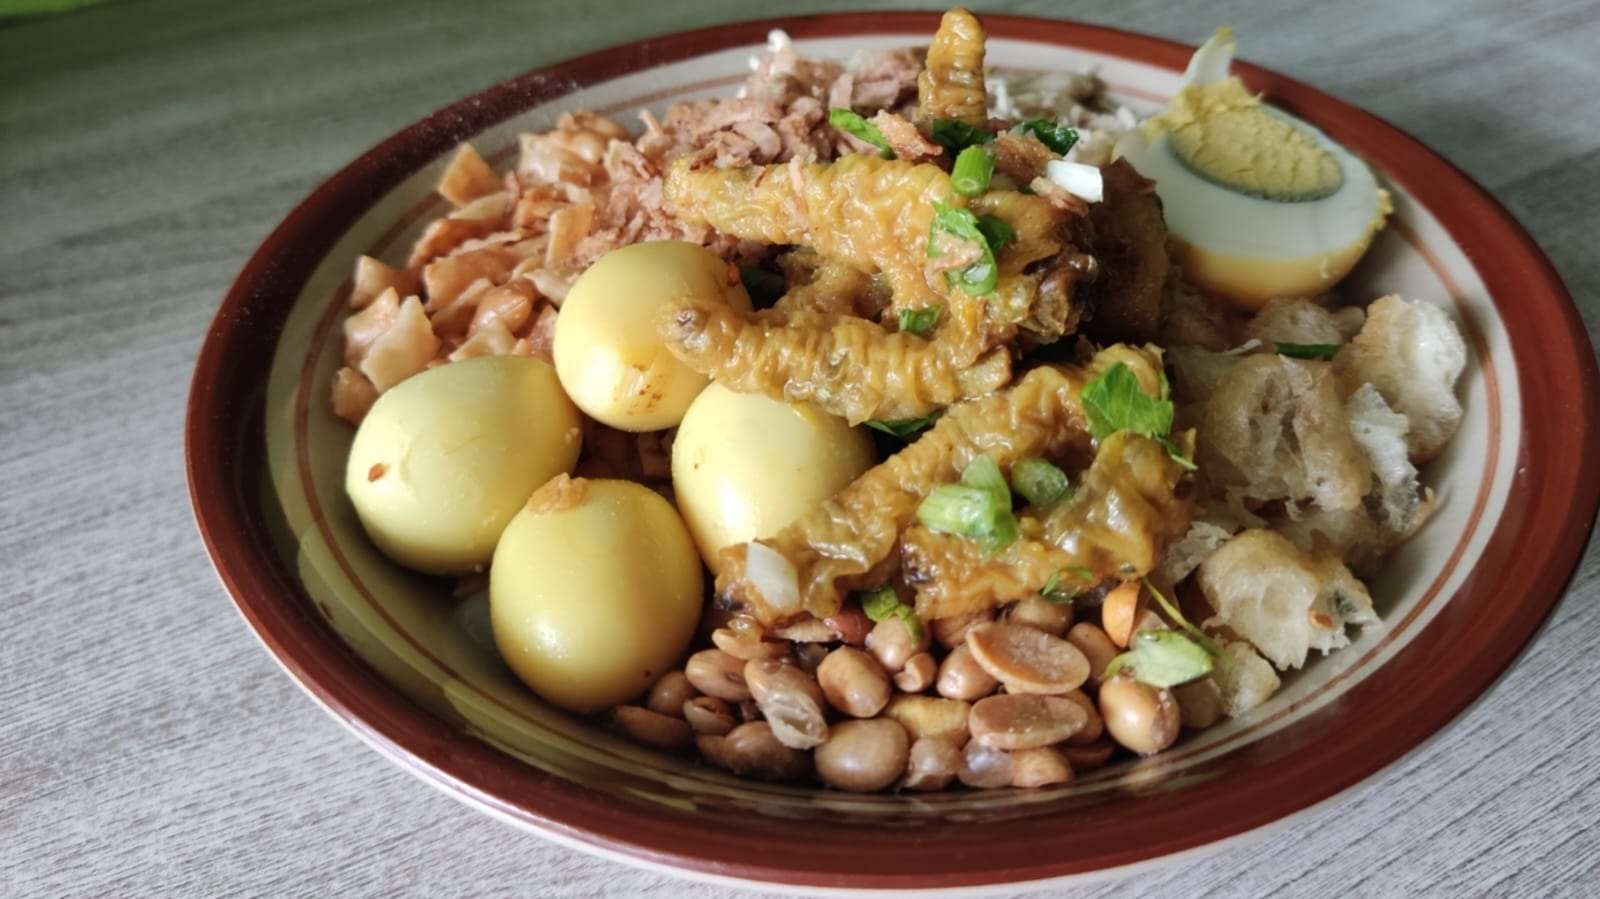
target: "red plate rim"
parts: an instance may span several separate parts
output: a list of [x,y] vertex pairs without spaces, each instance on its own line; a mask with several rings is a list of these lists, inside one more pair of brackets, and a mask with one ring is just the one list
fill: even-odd
[[[863,12],[772,19],[714,26],[608,48],[526,73],[451,105],[398,132],[335,174],[299,204],[254,253],[225,297],[200,350],[188,402],[184,451],[197,526],[220,577],[245,619],[288,672],[335,716],[398,763],[450,794],[570,842],[703,875],[813,887],[927,889],[1012,883],[1103,871],[1177,853],[1247,832],[1325,801],[1403,757],[1454,719],[1504,674],[1553,611],[1582,555],[1600,500],[1600,379],[1584,325],[1558,275],[1527,232],[1482,187],[1422,144],[1379,118],[1279,74],[1241,62],[1234,67],[1250,85],[1356,149],[1433,213],[1476,268],[1505,324],[1520,384],[1538,387],[1521,395],[1519,459],[1510,501],[1464,585],[1406,647],[1335,703],[1274,736],[1270,752],[1246,746],[1252,764],[1215,777],[1126,798],[1116,817],[1089,820],[1033,819],[986,828],[977,840],[936,829],[893,833],[754,819],[738,832],[708,826],[691,813],[638,809],[533,768],[444,723],[389,686],[330,630],[268,543],[260,497],[265,376],[293,298],[342,233],[390,189],[467,137],[532,107],[598,81],[717,50],[760,43],[772,27],[798,38],[933,33],[940,15],[932,12]],[[984,15],[993,36],[1075,47],[1181,72],[1194,47],[1102,26],[1018,16]],[[1348,720],[1351,708],[1363,709],[1359,726]]]

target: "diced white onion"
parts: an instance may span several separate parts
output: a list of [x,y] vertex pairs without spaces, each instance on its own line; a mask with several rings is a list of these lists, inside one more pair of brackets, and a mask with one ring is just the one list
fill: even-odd
[[1100,202],[1103,197],[1103,179],[1098,167],[1091,165],[1063,160],[1050,160],[1046,166],[1046,178],[1072,194],[1088,202]]
[[780,613],[796,611],[801,607],[797,571],[788,559],[773,549],[759,542],[752,541],[747,545],[746,574],[748,580],[769,607]]

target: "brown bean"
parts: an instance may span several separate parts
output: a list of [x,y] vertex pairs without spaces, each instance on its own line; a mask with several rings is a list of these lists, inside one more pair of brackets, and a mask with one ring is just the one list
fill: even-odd
[[997,749],[1016,750],[1047,746],[1064,740],[1083,728],[1087,721],[1087,714],[1079,704],[1063,697],[1028,694],[1002,694],[981,699],[972,706],[968,721],[973,740]]
[[1102,682],[1099,693],[1099,707],[1107,730],[1117,743],[1141,755],[1153,755],[1169,747],[1176,739],[1180,730],[1181,716],[1178,704],[1168,690],[1159,690],[1125,675],[1119,675]]
[[660,714],[676,717],[683,717],[682,711],[684,703],[696,696],[697,692],[689,682],[683,671],[670,671],[657,680],[648,693],[646,704],[649,709]]
[[1069,782],[1073,779],[1073,768],[1069,760],[1058,750],[1048,747],[1039,747],[1012,752],[1012,786],[1022,788],[1034,788]]
[[1109,738],[1104,736],[1090,744],[1079,746],[1068,743],[1058,747],[1076,771],[1090,770],[1104,766],[1109,760],[1116,747]]
[[694,742],[704,758],[713,764],[740,776],[770,781],[792,781],[804,776],[811,768],[810,753],[785,746],[777,739],[768,723],[763,720],[741,724],[725,735],[700,735]]
[[997,788],[1011,785],[1014,763],[1009,752],[984,745],[972,740],[965,747],[961,764],[957,772],[958,779],[967,786],[977,788]]
[[632,739],[643,744],[666,750],[677,750],[685,748],[691,744],[694,735],[689,725],[681,719],[661,714],[644,707],[624,705],[613,709],[613,719],[621,730]]
[[1009,623],[1033,627],[1057,637],[1062,636],[1073,623],[1073,606],[1069,603],[1054,603],[1040,596],[1032,596],[1016,602],[1007,609],[1002,619]]
[[779,741],[789,748],[810,749],[827,739],[829,731],[826,719],[823,692],[815,680],[796,666],[776,659],[755,658],[748,661],[744,668],[744,679],[754,700]]
[[1099,684],[1103,678],[1106,666],[1120,652],[1104,630],[1091,622],[1078,622],[1068,632],[1065,639],[1080,650],[1088,661],[1089,667],[1089,683]]
[[962,763],[963,753],[960,745],[949,738],[925,737],[912,743],[909,750],[906,774],[901,784],[902,789],[914,791],[935,791],[945,789],[954,779]]
[[1012,693],[1060,694],[1075,689],[1084,683],[1089,674],[1089,665],[1083,653],[1070,643],[1034,628],[1010,624],[992,622],[975,627],[969,632],[966,643],[979,665]]
[[971,628],[994,619],[994,614],[992,610],[983,611],[937,619],[928,624],[934,640],[947,649],[953,649],[962,644]]
[[763,720],[758,705],[752,700],[745,700],[737,704],[737,709],[741,722],[750,722]]
[[906,693],[920,693],[933,685],[938,671],[938,663],[932,654],[923,652],[909,658],[901,671],[894,676],[894,687]]
[[1219,686],[1212,677],[1207,677],[1172,688],[1172,692],[1179,705],[1182,726],[1194,729],[1204,729],[1213,725],[1221,718],[1223,702]]
[[847,645],[831,651],[817,669],[817,678],[828,701],[834,708],[847,715],[859,718],[870,718],[878,714],[889,701],[891,693],[889,677],[875,657]]
[[857,604],[842,606],[833,616],[824,619],[824,623],[833,631],[842,642],[855,646],[860,646],[864,644],[874,625]]
[[912,635],[904,621],[898,616],[891,616],[877,623],[865,639],[866,649],[874,655],[887,671],[898,672],[909,658],[928,649],[930,642],[926,628],[922,628],[920,639]]
[[900,778],[907,768],[910,741],[904,728],[893,720],[885,718],[845,720],[833,728],[828,740],[816,748],[814,758],[816,772],[822,781],[832,787],[853,792],[869,792],[884,789]]
[[733,710],[725,701],[712,696],[699,696],[684,702],[682,709],[683,717],[696,734],[709,735],[723,735],[734,729],[738,723]]
[[789,642],[782,640],[767,639],[765,635],[758,631],[753,633],[739,633],[730,628],[720,628],[712,632],[711,638],[716,647],[735,658],[745,661],[758,658],[776,658],[787,654],[789,650]]
[[702,693],[732,702],[742,702],[750,699],[751,695],[743,676],[744,661],[718,649],[710,649],[698,652],[689,657],[685,667],[685,674],[691,685]]
[[969,735],[967,720],[972,706],[968,702],[910,694],[899,694],[894,696],[884,710],[884,715],[898,721],[914,740],[929,737],[941,737],[953,740],[959,744],[966,741]]
[[1107,594],[1101,605],[1101,627],[1114,645],[1125,648],[1131,638],[1135,619],[1139,609],[1141,586],[1139,581],[1127,581],[1113,589]]
[[1083,727],[1065,740],[1068,745],[1088,745],[1099,739],[1104,734],[1104,723],[1097,706],[1093,700],[1080,690],[1074,690],[1061,697],[1077,704],[1085,711],[1087,719]]
[[978,699],[993,693],[1000,683],[972,658],[971,649],[963,643],[955,647],[943,661],[936,682],[936,691],[945,698],[970,701]]
[[1141,608],[1137,613],[1134,620],[1131,634],[1135,635],[1145,630],[1172,630],[1171,626],[1157,613],[1153,609]]

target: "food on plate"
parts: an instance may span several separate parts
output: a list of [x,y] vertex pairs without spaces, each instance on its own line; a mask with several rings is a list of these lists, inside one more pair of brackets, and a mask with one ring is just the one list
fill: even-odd
[[1178,96],[1147,120],[1111,101],[1093,75],[986,73],[983,25],[954,8],[926,47],[862,53],[846,64],[804,57],[777,31],[737,95],[641,112],[638,132],[592,112],[567,112],[545,133],[523,135],[507,172],[465,145],[445,164],[438,191],[452,209],[421,230],[406,260],[358,259],[330,408],[358,426],[346,489],[378,547],[404,566],[474,580],[487,561],[493,638],[511,671],[550,704],[600,716],[628,739],[743,777],[859,792],[1052,787],[1123,758],[1153,755],[1262,707],[1320,657],[1380,634],[1382,602],[1367,585],[1437,508],[1427,463],[1446,450],[1465,413],[1456,392],[1468,349],[1452,316],[1425,298],[1368,297],[1340,282],[1383,227],[1389,201],[1366,164],[1313,127],[1271,108],[1228,74],[1234,47],[1226,31],[1197,52]]
[[496,549],[489,580],[490,618],[496,643],[510,668],[543,698],[566,709],[586,713],[609,708],[642,694],[683,656],[701,615],[703,572],[692,542],[674,507],[647,487],[628,481],[569,478],[561,474],[543,486],[520,509],[505,528]]
[[1187,279],[1250,310],[1276,297],[1317,295],[1329,289],[1354,267],[1391,211],[1390,201],[1367,165],[1315,127],[1265,103],[1228,72],[1236,47],[1230,29],[1222,29],[1197,52],[1185,74],[1182,88],[1163,112],[1121,137],[1116,152],[1154,182],[1167,209],[1166,220]]
[[690,300],[734,310],[751,308],[749,298],[737,276],[720,257],[698,245],[678,240],[640,243],[611,252],[586,269],[565,295],[554,331],[553,357],[562,387],[585,414],[609,426],[629,431],[653,431],[677,425],[708,380],[677,361],[668,351],[655,324],[660,308],[669,303]]
[[580,453],[581,433],[578,413],[561,389],[549,364],[513,355],[475,359],[435,368],[406,380],[378,398],[356,432],[346,466],[346,490],[368,535],[386,554],[408,567],[432,574],[463,574],[481,570],[489,563],[504,528],[536,489],[553,477],[572,471]]
[[849,484],[877,461],[868,433],[811,406],[775,400],[761,393],[737,393],[713,383],[696,396],[678,429],[672,448],[672,481],[676,502],[707,564],[715,572],[720,549],[777,532]]

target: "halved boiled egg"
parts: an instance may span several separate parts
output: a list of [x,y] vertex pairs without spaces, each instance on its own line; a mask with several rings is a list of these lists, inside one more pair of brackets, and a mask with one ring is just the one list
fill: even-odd
[[1330,288],[1354,268],[1391,211],[1390,199],[1366,164],[1312,125],[1265,105],[1228,72],[1236,47],[1230,28],[1220,29],[1191,59],[1181,90],[1164,111],[1119,139],[1115,152],[1154,182],[1186,279],[1249,310],[1275,297],[1316,295]]

